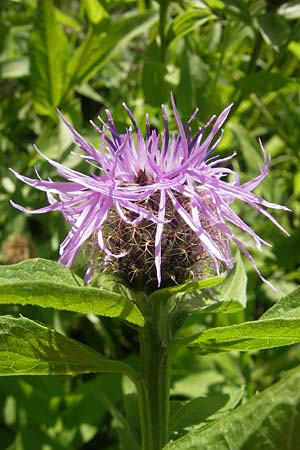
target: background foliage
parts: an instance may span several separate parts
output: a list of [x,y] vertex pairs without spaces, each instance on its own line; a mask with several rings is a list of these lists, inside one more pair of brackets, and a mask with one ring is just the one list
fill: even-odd
[[[278,299],[298,286],[300,257],[300,174],[299,170],[300,126],[299,76],[300,72],[300,5],[298,1],[246,0],[165,1],[69,0],[1,0],[0,7],[0,218],[1,263],[8,264],[30,256],[57,259],[57,249],[68,229],[57,213],[45,216],[28,216],[10,208],[9,199],[33,209],[46,204],[44,195],[15,180],[7,169],[11,167],[25,175],[32,176],[36,167],[42,178],[55,177],[53,170],[32,148],[35,142],[46,155],[73,168],[81,169],[80,161],[69,154],[72,147],[68,132],[58,121],[55,109],[59,108],[82,134],[97,146],[98,138],[89,123],[110,108],[120,131],[130,124],[121,103],[125,100],[143,130],[145,113],[149,113],[152,126],[161,128],[160,105],[169,101],[172,90],[183,119],[187,121],[195,106],[199,107],[198,126],[233,101],[234,106],[218,153],[228,155],[237,149],[238,157],[232,162],[244,181],[255,176],[262,158],[258,143],[259,136],[273,159],[270,174],[256,192],[269,200],[289,206],[293,211],[289,214],[274,214],[292,235],[288,239],[254,212],[239,210],[245,219],[274,246],[255,257],[262,272],[278,289],[275,294],[263,284],[248,266],[248,304],[245,312],[228,315],[217,314],[207,319],[219,326],[231,325],[257,318]],[[101,376],[86,375],[78,378],[44,377],[0,378],[0,450],[91,450],[99,448],[99,438],[103,449],[117,449],[117,433],[124,433],[123,411],[134,415],[130,383],[119,375]],[[202,412],[196,423],[189,417],[181,421],[182,433],[204,420],[210,420],[222,411],[229,411],[279,379],[285,371],[297,365],[300,359],[299,346],[292,346],[247,355],[238,353],[212,356],[196,356],[188,350],[180,351],[175,357],[172,393],[174,414],[172,418],[175,429],[185,403],[195,396],[199,398],[196,410]],[[135,333],[117,320],[30,307],[1,306],[1,313],[26,314],[110,356],[134,362],[138,351]],[[84,264],[84,254],[76,267],[80,273]],[[299,404],[285,386],[295,405]],[[282,449],[278,440],[272,448]],[[280,396],[280,390],[276,387],[273,395]],[[242,444],[237,449],[249,448]],[[300,382],[295,374],[294,383]]]

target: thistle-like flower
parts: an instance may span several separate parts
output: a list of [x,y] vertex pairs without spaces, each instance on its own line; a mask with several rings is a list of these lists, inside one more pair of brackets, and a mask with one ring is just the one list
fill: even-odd
[[110,111],[106,111],[107,123],[100,118],[101,128],[92,122],[100,137],[99,150],[85,140],[66,120],[59,112],[60,117],[73,135],[75,144],[85,153],[78,155],[93,166],[89,176],[68,168],[48,158],[36,149],[56,170],[65,181],[57,181],[27,178],[11,170],[23,182],[47,193],[49,206],[30,211],[12,202],[13,206],[24,212],[38,214],[59,210],[72,227],[60,247],[60,262],[68,267],[72,265],[81,248],[88,242],[90,250],[90,260],[85,282],[91,282],[95,266],[100,264],[111,267],[130,285],[138,289],[153,289],[183,282],[193,277],[203,277],[208,270],[216,273],[233,268],[233,258],[230,244],[234,244],[246,255],[261,278],[265,281],[246,246],[234,233],[234,229],[238,228],[251,237],[260,251],[262,244],[269,245],[230,207],[236,199],[247,204],[265,216],[286,234],[284,229],[265,208],[289,209],[283,206],[271,203],[253,193],[254,188],[266,177],[271,164],[260,140],[260,145],[264,159],[264,167],[259,166],[259,175],[246,183],[240,183],[238,174],[229,168],[222,166],[236,154],[224,158],[210,156],[216,148],[222,136],[222,127],[233,105],[228,105],[218,117],[214,116],[192,136],[190,125],[196,114],[197,109],[184,126],[180,119],[172,96],[172,105],[179,132],[170,136],[165,108],[162,107],[164,131],[160,134],[150,128],[148,116],[146,116],[146,139],[141,133],[129,108],[123,103],[135,130],[128,128],[125,134],[118,134]]

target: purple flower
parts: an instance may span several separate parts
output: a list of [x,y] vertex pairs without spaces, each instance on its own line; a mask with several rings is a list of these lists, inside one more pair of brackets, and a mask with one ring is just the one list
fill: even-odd
[[192,275],[203,276],[203,266],[210,267],[216,273],[233,268],[233,260],[230,243],[235,244],[247,257],[265,283],[244,242],[233,233],[236,227],[251,237],[260,251],[262,244],[269,245],[230,207],[235,200],[242,201],[262,214],[287,234],[285,230],[265,208],[289,209],[267,201],[252,192],[268,173],[270,163],[260,140],[260,145],[264,158],[264,167],[259,166],[259,175],[242,185],[237,172],[222,166],[236,154],[223,158],[211,155],[216,148],[222,136],[222,127],[231,109],[230,104],[218,117],[214,116],[192,136],[190,125],[196,114],[197,109],[184,126],[179,117],[172,95],[172,105],[179,132],[170,136],[165,109],[161,107],[165,131],[160,134],[150,128],[148,116],[146,116],[146,138],[143,137],[128,107],[123,104],[131,120],[135,133],[129,128],[124,135],[118,133],[110,112],[106,110],[107,124],[101,118],[102,128],[91,122],[100,137],[99,150],[93,147],[59,114],[61,119],[72,133],[75,143],[85,154],[76,154],[94,167],[89,175],[68,168],[48,158],[36,149],[57,171],[64,181],[55,181],[29,178],[12,171],[24,183],[46,192],[50,206],[31,211],[12,202],[13,206],[24,212],[38,214],[59,210],[72,227],[60,247],[60,262],[70,268],[81,248],[88,242],[90,246],[90,264],[86,274],[86,281],[90,283],[95,265],[100,259],[107,265],[111,264],[130,284],[144,286],[148,283],[157,287],[185,281]]

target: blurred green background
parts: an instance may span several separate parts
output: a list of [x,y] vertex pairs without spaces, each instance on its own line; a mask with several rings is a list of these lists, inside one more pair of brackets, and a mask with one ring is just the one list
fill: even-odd
[[[285,237],[271,223],[244,207],[236,206],[243,219],[274,246],[261,253],[253,250],[254,257],[264,276],[278,288],[275,293],[263,284],[247,262],[249,303],[244,318],[255,319],[279,298],[299,285],[300,245],[299,223],[300,219],[300,1],[260,0],[153,1],[149,0],[0,0],[0,223],[1,263],[8,264],[33,255],[57,260],[58,247],[68,230],[63,220],[57,213],[38,216],[25,215],[10,207],[10,198],[32,210],[47,204],[45,195],[17,181],[9,171],[9,166],[27,176],[34,176],[34,166],[42,178],[55,178],[55,171],[32,149],[35,143],[49,157],[77,170],[86,170],[80,159],[69,154],[74,148],[67,130],[57,119],[57,107],[88,140],[97,146],[99,138],[89,123],[108,108],[113,115],[118,129],[123,132],[130,122],[122,106],[123,100],[130,107],[141,129],[145,129],[145,114],[149,113],[151,126],[162,129],[161,104],[167,104],[172,131],[176,130],[170,107],[170,91],[174,94],[182,119],[186,122],[197,105],[199,110],[195,126],[199,126],[230,103],[235,102],[218,153],[225,156],[237,151],[238,155],[231,163],[245,181],[256,176],[262,157],[258,142],[259,136],[272,160],[269,176],[255,192],[270,201],[289,206],[291,213],[275,211],[274,215],[291,234],[290,238]],[[117,449],[116,435],[120,430],[120,419],[114,407],[121,407],[121,395],[131,390],[122,377],[109,377],[0,379],[0,450],[99,450],[99,435],[103,449]],[[174,363],[173,397],[188,399],[192,392],[205,395],[217,392],[228,398],[227,408],[276,380],[279,373],[297,364],[300,359],[299,346],[246,356],[228,355],[207,359],[180,353]],[[116,321],[16,306],[1,308],[2,313],[23,314],[37,319],[94,347],[108,356],[135,359],[138,350],[135,333]],[[94,393],[102,389],[110,399],[109,405]],[[224,323],[224,317],[217,317],[217,323]],[[78,271],[82,269],[83,261],[78,261]],[[241,393],[242,384],[247,389]]]

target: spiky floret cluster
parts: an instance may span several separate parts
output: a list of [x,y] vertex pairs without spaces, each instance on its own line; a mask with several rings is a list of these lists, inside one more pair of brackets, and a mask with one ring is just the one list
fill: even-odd
[[251,229],[230,206],[236,199],[247,204],[265,216],[279,228],[286,232],[264,208],[287,209],[255,195],[252,191],[267,175],[270,163],[260,141],[265,166],[259,168],[258,176],[242,185],[237,172],[221,166],[235,155],[225,158],[211,157],[222,136],[222,127],[231,109],[231,104],[217,117],[213,117],[192,136],[190,124],[195,117],[197,109],[184,127],[179,117],[172,95],[172,105],[179,132],[170,136],[165,109],[161,108],[165,130],[161,134],[151,129],[146,115],[146,138],[143,137],[128,107],[123,104],[132,122],[136,137],[130,127],[123,135],[118,133],[110,112],[106,111],[108,122],[101,120],[102,128],[92,122],[93,127],[100,133],[100,146],[98,150],[90,144],[59,114],[74,137],[74,142],[86,155],[78,155],[101,170],[101,176],[91,173],[87,175],[68,168],[48,158],[36,149],[57,171],[66,181],[57,181],[28,178],[12,171],[22,181],[47,193],[49,205],[31,212],[12,202],[14,206],[22,211],[39,214],[57,210],[63,214],[71,229],[60,247],[60,262],[70,267],[78,253],[87,241],[91,244],[90,265],[86,274],[86,282],[91,281],[95,264],[101,250],[105,265],[114,262],[116,270],[127,282],[140,288],[148,285],[157,287],[183,282],[193,273],[201,277],[203,263],[212,267],[216,273],[232,267],[233,259],[229,242],[235,244],[249,259],[257,272],[261,275],[244,243],[234,233],[235,226],[253,238],[258,250],[266,242]]
[[[124,281],[138,289],[146,289],[155,290],[157,286],[157,270],[155,264],[155,246],[156,224],[144,218],[134,225],[125,222],[117,214],[112,214],[108,219],[106,227],[103,232],[106,245],[112,253],[122,252],[124,257],[110,260],[110,266]],[[205,272],[214,272],[214,267],[210,258],[198,237],[173,206],[168,198],[165,207],[165,220],[161,243],[161,281],[160,286],[164,287],[185,282],[188,278],[202,278]],[[157,192],[141,202],[141,206],[154,214],[158,214],[160,196]],[[181,194],[177,193],[176,197],[178,201],[186,210],[190,209],[189,200]],[[220,233],[215,232],[214,238],[221,246],[228,244]],[[213,233],[205,216],[202,221],[202,226],[205,231]],[[132,212],[127,212],[126,217],[131,222],[136,218],[136,214]]]

